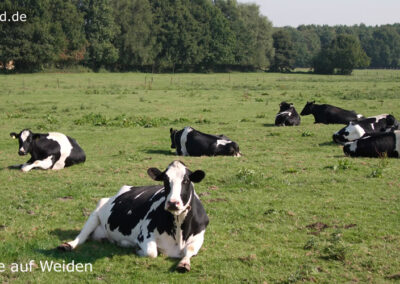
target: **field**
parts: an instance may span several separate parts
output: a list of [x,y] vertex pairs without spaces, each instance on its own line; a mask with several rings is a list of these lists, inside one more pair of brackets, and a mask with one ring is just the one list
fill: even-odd
[[[331,283],[354,282],[391,282],[400,279],[400,165],[397,159],[348,158],[343,155],[342,147],[332,143],[332,134],[343,126],[314,124],[313,116],[304,116],[300,126],[276,128],[273,123],[281,101],[293,102],[299,114],[307,100],[331,104],[354,110],[366,116],[389,113],[400,119],[400,71],[356,71],[352,76],[322,76],[302,74],[244,73],[220,74],[144,74],[132,73],[0,75],[0,181],[0,282],[43,283],[101,282],[110,283],[187,283],[194,282],[223,283],[277,283],[308,282]],[[87,242],[74,252],[62,253],[53,249],[58,245],[75,237],[100,198],[114,195],[122,185],[146,185],[155,183],[145,174],[148,167],[157,167],[163,170],[174,159],[182,160],[192,170],[203,169],[207,177],[195,187],[210,218],[204,244],[198,255],[192,258],[192,271],[186,274],[173,272],[177,260],[161,256],[156,259],[140,258],[131,250],[107,243]],[[27,127],[36,132],[59,131],[75,138],[87,153],[87,163],[58,171],[31,170],[28,174],[7,167],[25,162],[29,158],[17,156],[18,143],[9,137],[10,132],[18,132]],[[239,144],[243,157],[177,157],[170,147],[169,129],[190,126],[207,133],[224,134]],[[61,263],[92,263],[93,272],[42,272],[39,263],[46,260]],[[26,264],[34,260],[32,272],[11,272],[12,263]]]

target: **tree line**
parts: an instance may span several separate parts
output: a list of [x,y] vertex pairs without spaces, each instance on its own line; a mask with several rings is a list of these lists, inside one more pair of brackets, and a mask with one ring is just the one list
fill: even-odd
[[[43,70],[50,67],[63,68],[82,65],[97,71],[103,68],[111,71],[190,72],[226,71],[231,70],[245,71],[264,70],[289,72],[296,67],[308,67],[323,73],[332,73],[336,70],[343,74],[350,73],[349,68],[365,67],[382,68],[400,68],[400,24],[376,27],[358,26],[308,26],[273,28],[267,17],[261,15],[257,5],[239,3],[235,0],[5,0],[0,3],[0,12],[7,11],[8,15],[16,12],[28,15],[25,22],[12,22],[5,21],[0,23],[0,62],[13,61],[17,72],[30,72]],[[350,58],[339,66],[337,62],[344,54]]]

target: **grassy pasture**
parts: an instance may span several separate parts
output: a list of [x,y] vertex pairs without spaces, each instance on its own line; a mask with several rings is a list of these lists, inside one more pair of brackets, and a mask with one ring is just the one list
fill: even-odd
[[[151,75],[134,73],[114,74],[41,74],[1,76],[0,111],[0,262],[5,264],[5,271],[0,273],[0,282],[69,283],[73,281],[128,283],[133,281],[143,283],[205,282],[214,283],[248,282],[289,283],[301,281],[315,281],[320,283],[361,282],[390,282],[400,278],[400,198],[399,161],[395,159],[346,158],[341,147],[332,143],[331,135],[343,126],[314,124],[312,116],[303,117],[300,127],[274,127],[273,123],[281,101],[293,102],[299,114],[307,100],[315,99],[317,103],[328,103],[355,110],[367,116],[390,112],[400,119],[400,71],[370,71],[357,71],[351,76],[320,76],[304,74],[268,74],[260,73]],[[204,244],[198,256],[192,258],[192,272],[183,275],[172,271],[177,261],[163,256],[153,259],[136,257],[131,251],[108,243],[88,242],[72,253],[61,253],[54,250],[57,245],[75,237],[100,198],[114,195],[123,184],[143,185],[155,183],[145,174],[148,167],[158,167],[163,170],[174,159],[182,159],[192,170],[203,169],[207,176],[196,188],[210,218]],[[17,156],[17,142],[8,137],[11,131],[18,132],[25,127],[37,132],[58,131],[75,137],[87,154],[87,163],[58,171],[33,170],[27,173],[6,168],[11,165],[25,162],[29,158]],[[207,133],[224,134],[239,143],[243,157],[177,157],[170,148],[169,127],[182,128],[188,125]],[[85,273],[42,272],[37,266],[30,272],[10,272],[11,263],[26,264],[31,260],[42,261],[93,263],[93,271]]]

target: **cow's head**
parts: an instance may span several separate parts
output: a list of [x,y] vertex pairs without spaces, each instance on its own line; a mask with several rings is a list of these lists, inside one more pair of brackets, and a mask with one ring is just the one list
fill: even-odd
[[33,138],[33,136],[32,132],[28,129],[24,129],[18,134],[17,134],[14,132],[10,133],[10,136],[14,139],[18,139],[19,143],[19,149],[18,154],[21,155],[27,155],[31,150]]
[[366,132],[365,131],[360,125],[354,122],[350,122],[348,126],[345,127],[333,134],[333,139],[336,143],[343,144],[347,142],[354,141],[359,139],[364,136]]
[[175,140],[175,136],[178,131],[179,130],[176,130],[172,128],[170,128],[170,132],[171,144],[171,148],[174,148],[172,149],[176,148]]
[[166,199],[164,208],[172,214],[177,216],[186,210],[190,208],[190,203],[195,194],[193,183],[198,183],[205,177],[205,173],[199,169],[192,173],[181,161],[174,161],[168,166],[166,170],[162,172],[156,168],[149,168],[147,172],[152,179],[158,181],[163,181],[165,189]]
[[312,113],[313,107],[315,103],[315,101],[311,101],[313,102],[307,102],[300,114],[303,115],[308,115]]
[[293,107],[293,103],[288,103],[284,101],[282,102],[281,102],[279,106],[280,106],[280,112],[286,111]]

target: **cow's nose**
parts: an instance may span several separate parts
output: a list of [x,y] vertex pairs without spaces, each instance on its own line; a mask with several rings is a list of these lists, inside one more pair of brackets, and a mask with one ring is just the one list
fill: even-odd
[[20,155],[24,155],[27,153],[23,150],[19,150],[18,154]]
[[168,201],[167,204],[167,208],[170,210],[176,210],[180,209],[178,207],[180,203],[181,202],[177,201],[171,200],[172,201]]

